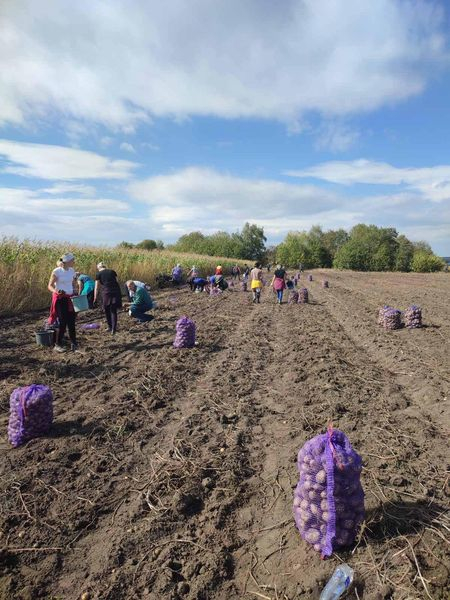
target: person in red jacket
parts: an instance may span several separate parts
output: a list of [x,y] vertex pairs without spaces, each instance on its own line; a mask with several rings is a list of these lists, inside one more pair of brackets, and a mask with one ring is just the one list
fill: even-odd
[[71,253],[67,253],[57,262],[57,268],[53,270],[48,285],[48,289],[52,294],[52,302],[49,322],[54,323],[58,319],[59,327],[57,341],[53,349],[58,352],[66,352],[63,345],[66,329],[68,329],[72,352],[78,350],[75,324],[76,316],[71,297],[74,293],[74,288],[76,276],[74,268],[75,256]]

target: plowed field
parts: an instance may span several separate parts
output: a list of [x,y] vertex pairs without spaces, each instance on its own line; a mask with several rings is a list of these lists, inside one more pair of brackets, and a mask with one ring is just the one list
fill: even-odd
[[[449,598],[449,539],[450,275],[363,274],[314,270],[310,305],[276,305],[272,293],[265,288],[260,306],[251,304],[250,294],[232,289],[217,298],[183,289],[158,291],[154,322],[135,325],[124,312],[120,317],[120,330],[114,338],[104,331],[101,311],[84,312],[77,322],[102,321],[101,330],[79,333],[82,354],[58,354],[35,345],[34,332],[46,317],[42,312],[0,320],[0,423],[2,434],[0,462],[0,599],[88,599],[287,600],[315,598],[340,560],[349,563],[355,570],[355,585],[347,597],[354,599]],[[362,476],[368,518],[355,546],[325,561],[299,537],[292,515],[293,489],[297,483],[296,454],[308,438],[325,431],[329,421],[345,432],[365,463]],[[9,395],[15,387],[32,383],[50,384],[54,394],[55,423],[50,435],[11,450],[6,437]],[[385,331],[377,325],[377,307],[387,304],[403,309],[414,303],[423,307],[424,329]],[[172,345],[177,317],[186,314],[197,323],[198,344],[193,350],[175,350]],[[330,289],[320,287],[322,277],[329,279]]]

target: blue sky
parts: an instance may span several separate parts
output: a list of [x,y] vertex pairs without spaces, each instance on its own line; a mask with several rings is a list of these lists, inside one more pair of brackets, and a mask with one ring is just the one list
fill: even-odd
[[416,0],[226,0],[172,0],[168,3],[82,0],[75,3],[64,0],[3,0],[0,9],[0,235],[106,244],[152,238],[171,242],[188,231],[235,231],[248,221],[263,225],[270,243],[280,242],[288,231],[308,229],[312,225],[350,228],[359,222],[395,227],[413,240],[427,240],[438,254],[450,256],[450,62],[449,43],[450,3],[442,1]]

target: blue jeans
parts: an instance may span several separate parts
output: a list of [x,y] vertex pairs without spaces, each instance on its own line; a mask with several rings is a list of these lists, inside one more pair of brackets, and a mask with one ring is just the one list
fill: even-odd
[[153,320],[154,316],[146,314],[149,309],[150,311],[153,305],[136,305],[132,304],[130,307],[130,312],[132,317],[136,318],[140,322],[145,322]]
[[283,297],[283,290],[277,290],[277,299],[281,304]]

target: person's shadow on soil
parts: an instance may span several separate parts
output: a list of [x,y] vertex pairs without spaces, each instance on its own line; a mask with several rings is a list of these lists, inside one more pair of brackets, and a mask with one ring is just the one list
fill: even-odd
[[376,508],[369,511],[366,516],[366,535],[369,540],[380,541],[387,540],[400,535],[405,535],[419,532],[429,525],[445,511],[444,507],[432,501],[418,500],[409,502],[387,502]]

